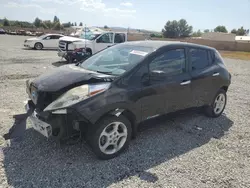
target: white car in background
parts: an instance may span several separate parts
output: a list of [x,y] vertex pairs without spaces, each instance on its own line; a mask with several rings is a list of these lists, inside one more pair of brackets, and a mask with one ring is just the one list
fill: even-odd
[[35,48],[33,49],[40,50],[45,48],[48,49],[56,49],[58,48],[59,38],[63,37],[65,35],[57,34],[46,34],[39,37],[31,38],[25,40],[24,43],[24,47],[31,48]]

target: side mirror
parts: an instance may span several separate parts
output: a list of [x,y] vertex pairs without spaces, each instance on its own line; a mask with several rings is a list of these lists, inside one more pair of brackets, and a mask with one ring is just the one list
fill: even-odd
[[164,79],[165,75],[165,72],[160,70],[154,70],[150,72],[150,78],[153,80],[160,80]]

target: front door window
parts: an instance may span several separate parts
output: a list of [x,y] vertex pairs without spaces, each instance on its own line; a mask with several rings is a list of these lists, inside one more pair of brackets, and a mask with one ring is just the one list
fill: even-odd
[[107,33],[103,34],[100,38],[97,39],[97,43],[113,43],[113,33]]

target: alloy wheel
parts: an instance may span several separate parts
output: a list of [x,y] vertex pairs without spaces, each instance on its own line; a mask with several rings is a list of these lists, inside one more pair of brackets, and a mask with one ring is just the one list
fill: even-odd
[[112,122],[105,127],[100,135],[99,140],[99,147],[101,151],[102,152],[107,155],[111,155],[119,151],[124,145],[126,141],[128,136],[128,132],[127,128],[124,123],[120,122]]

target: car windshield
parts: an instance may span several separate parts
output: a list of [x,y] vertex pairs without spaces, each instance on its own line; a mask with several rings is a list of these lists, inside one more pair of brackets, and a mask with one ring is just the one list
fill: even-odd
[[108,48],[92,56],[80,64],[79,66],[85,69],[89,70],[106,74],[115,75],[121,75],[127,71],[131,69],[139,63],[146,55],[150,53],[154,50],[152,47],[138,46],[131,45],[125,44],[118,44],[116,45]]
[[90,40],[94,40],[99,36],[101,35],[99,34],[86,34],[86,35],[83,33],[80,38]]
[[49,35],[44,34],[46,35],[42,35],[37,38],[42,39],[43,39],[47,36]]

